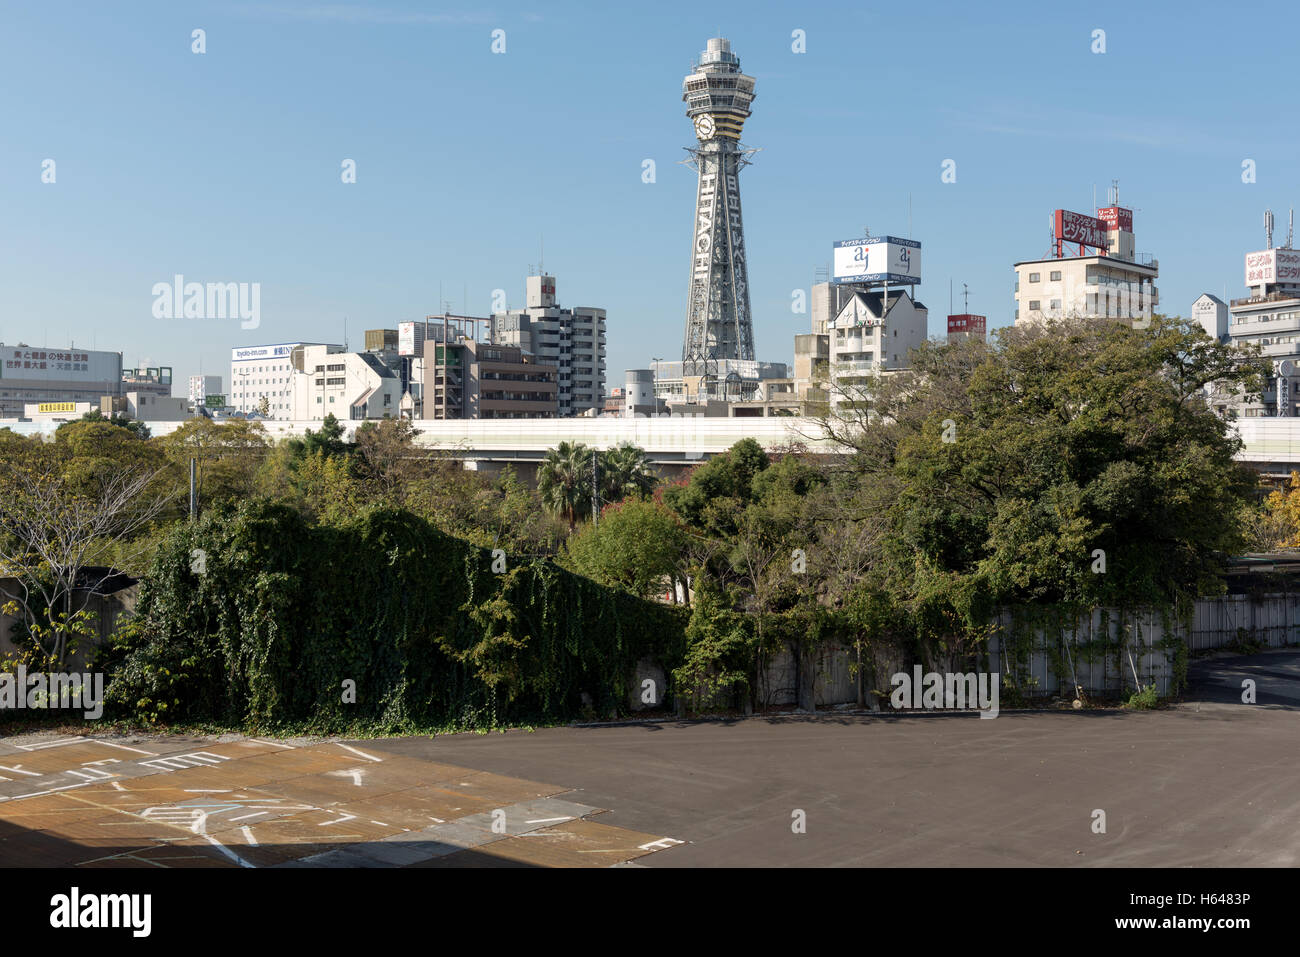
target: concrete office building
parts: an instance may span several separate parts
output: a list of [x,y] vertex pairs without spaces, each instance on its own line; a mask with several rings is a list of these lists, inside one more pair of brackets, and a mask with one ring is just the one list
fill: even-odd
[[294,350],[290,380],[289,418],[296,420],[322,420],[330,413],[340,420],[397,418],[403,393],[401,378],[370,352],[345,352],[335,345],[315,344],[302,346]]
[[811,332],[815,335],[828,335],[830,322],[835,318],[853,292],[851,286],[830,282],[814,283],[811,289]]
[[[773,379],[786,379],[789,367],[783,362],[760,362],[752,360],[724,359],[711,363],[709,375],[698,374],[699,364],[673,360],[656,360],[651,363],[656,397],[671,405],[721,403],[752,400],[763,381]],[[719,414],[727,414],[724,409]]]
[[[281,420],[294,419],[293,375],[296,369],[302,369],[300,360],[295,366],[294,357],[302,358],[298,350],[308,347],[324,345],[319,343],[289,342],[276,344],[240,347],[232,350],[231,358],[230,391],[227,402],[235,411],[246,415],[258,412],[263,398],[267,400],[267,418]],[[328,350],[342,351],[342,345],[327,345]]]
[[0,343],[0,418],[21,418],[27,403],[90,402],[97,406],[103,396],[122,394],[122,353],[87,350],[75,347],[34,347],[22,342],[15,345]]
[[151,392],[143,392],[132,390],[118,396],[104,396],[99,406],[101,412],[106,416],[121,414],[129,418],[145,422],[167,422],[183,420],[191,417],[189,397],[162,395]]
[[532,355],[539,364],[555,366],[558,373],[558,413],[561,417],[599,413],[604,403],[606,361],[606,313],[604,309],[589,307],[560,308],[557,300],[555,276],[543,274],[526,278],[526,308],[494,314],[491,325],[491,340],[494,345],[514,347]]
[[501,419],[556,418],[558,413],[559,369],[554,365],[541,362],[519,347],[480,342],[468,337],[458,338],[448,335],[446,343],[431,336],[424,342],[423,419]]
[[[1118,190],[1112,191],[1112,205],[1097,211],[1096,218],[1059,209],[1055,211],[1054,256],[1015,263],[1014,322],[1018,325],[1068,317],[1113,318],[1129,321],[1149,319],[1158,304],[1158,261],[1148,255],[1135,253],[1132,210],[1118,206]],[[1066,246],[1078,244],[1077,256],[1065,256]]]
[[135,392],[163,397],[170,397],[172,393],[173,375],[171,367],[149,367],[151,368],[123,369],[121,389],[115,394],[124,395],[128,392]]
[[794,336],[793,390],[796,398],[804,407],[802,411],[808,413],[827,402],[829,397],[827,389],[830,369],[830,332],[814,333]]

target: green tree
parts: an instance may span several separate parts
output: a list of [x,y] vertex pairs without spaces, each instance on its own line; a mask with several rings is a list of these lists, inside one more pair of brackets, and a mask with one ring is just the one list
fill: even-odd
[[120,549],[154,524],[167,504],[167,496],[158,492],[161,467],[142,454],[139,458],[95,459],[111,463],[87,472],[79,467],[78,447],[92,447],[96,456],[130,447],[146,452],[145,443],[125,430],[102,422],[76,422],[54,443],[6,438],[0,444],[4,459],[0,474],[0,576],[15,579],[18,593],[4,596],[13,602],[10,613],[20,613],[23,629],[36,654],[29,662],[61,669],[78,638],[86,634],[88,602],[93,591],[109,574],[95,568],[97,554],[106,549]]
[[115,412],[110,416],[105,417],[100,409],[91,409],[82,415],[82,421],[101,422],[107,422],[127,429],[135,434],[138,438],[147,439],[151,437],[151,432],[146,423],[131,418],[122,413]]
[[598,523],[587,525],[567,543],[569,563],[578,572],[601,583],[622,588],[643,598],[676,593],[676,583],[682,572],[687,545],[687,534],[673,512],[662,504],[640,501],[626,501],[603,509]]
[[1210,340],[1194,323],[1157,317],[1146,330],[1111,321],[1073,320],[1002,330],[987,347],[926,346],[913,354],[912,369],[884,382],[873,397],[873,416],[831,420],[829,428],[856,452],[852,468],[887,492],[889,525],[874,574],[897,610],[899,625],[948,651],[964,652],[983,639],[989,614],[996,606],[1035,603],[1081,608],[1097,605],[1167,607],[1221,587],[1221,555],[1241,547],[1240,513],[1258,483],[1251,471],[1233,460],[1240,443],[1204,402],[1205,387],[1213,382],[1246,392],[1258,389],[1264,369],[1259,359]]
[[345,455],[351,451],[345,437],[345,429],[333,413],[328,413],[323,419],[321,428],[317,431],[307,429],[301,443],[301,450],[304,455],[310,455],[320,451],[328,456]]
[[644,498],[652,492],[658,482],[658,478],[644,451],[633,443],[625,442],[600,454],[599,466],[602,499],[606,502],[615,502],[630,498]]
[[268,452],[269,443],[261,422],[235,419],[219,423],[205,417],[196,417],[187,420],[173,432],[154,441],[159,443],[167,459],[173,464],[177,486],[188,489],[189,461],[196,459],[196,482],[201,503],[234,501],[249,498],[257,488],[257,473]]
[[571,530],[576,527],[579,516],[590,511],[594,479],[593,470],[593,451],[583,444],[564,441],[556,448],[548,451],[538,470],[538,489],[545,506],[568,521]]

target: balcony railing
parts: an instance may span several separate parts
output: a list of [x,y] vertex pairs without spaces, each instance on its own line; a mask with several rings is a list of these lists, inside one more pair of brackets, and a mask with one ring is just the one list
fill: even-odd
[[1263,296],[1240,298],[1229,300],[1232,307],[1252,305],[1262,303],[1295,300],[1300,300],[1300,292],[1272,292]]

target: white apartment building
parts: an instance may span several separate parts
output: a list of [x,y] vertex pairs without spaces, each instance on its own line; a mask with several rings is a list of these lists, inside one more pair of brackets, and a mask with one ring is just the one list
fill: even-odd
[[530,354],[540,363],[555,366],[558,370],[558,407],[560,417],[599,413],[604,403],[606,356],[605,309],[590,307],[561,308],[557,302],[555,276],[539,275],[526,278],[526,308],[494,314],[492,321],[492,343],[499,345],[517,347]]
[[214,375],[194,375],[189,377],[189,385],[188,398],[196,409],[203,406],[207,396],[222,395],[222,377]]
[[337,345],[303,345],[295,355],[291,379],[290,418],[300,421],[322,420],[331,413],[339,420],[398,418],[403,393],[401,379],[372,353],[343,352]]
[[1206,293],[1194,300],[1191,311],[1192,319],[1214,340],[1226,343],[1229,339],[1229,306],[1213,294]]
[[1259,346],[1263,355],[1273,361],[1275,373],[1267,391],[1254,403],[1234,403],[1234,411],[1244,417],[1280,416],[1291,417],[1298,415],[1297,401],[1300,397],[1300,250],[1284,247],[1249,253],[1245,256],[1245,279],[1251,295],[1230,300],[1228,333],[1231,343]]
[[919,348],[926,339],[928,327],[928,309],[900,287],[896,292],[883,289],[855,289],[829,324],[829,368],[831,401],[836,404],[861,400],[865,395],[864,386],[875,376],[907,368],[909,350]]
[[[238,412],[246,414],[258,412],[263,398],[267,400],[267,418],[287,421],[294,418],[292,377],[295,369],[294,358],[297,350],[322,344],[316,343],[291,342],[268,345],[239,347],[232,350],[230,380],[231,390],[226,403]],[[340,351],[342,346],[331,344],[330,349]]]

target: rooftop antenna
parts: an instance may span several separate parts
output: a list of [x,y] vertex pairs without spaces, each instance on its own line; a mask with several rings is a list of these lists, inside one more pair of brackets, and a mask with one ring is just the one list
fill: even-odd
[[1108,206],[1119,206],[1119,179],[1112,179],[1112,183],[1108,193]]
[[1274,217],[1270,209],[1266,209],[1264,217],[1264,223],[1266,235],[1266,249],[1273,249],[1273,239]]
[[964,313],[969,314],[968,295],[968,286],[964,281],[963,286],[964,308]]
[[1294,208],[1292,207],[1289,213],[1288,230],[1286,248],[1291,250],[1294,237]]

